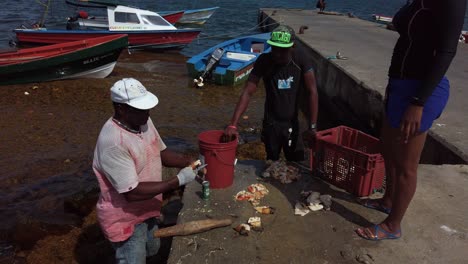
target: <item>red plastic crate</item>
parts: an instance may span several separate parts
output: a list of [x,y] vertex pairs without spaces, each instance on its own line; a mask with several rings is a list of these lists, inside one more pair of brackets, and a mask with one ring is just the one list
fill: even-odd
[[332,184],[349,192],[357,196],[367,196],[383,188],[385,173],[384,159],[380,153],[380,145],[379,140],[358,130],[344,126],[341,126],[330,129],[317,132],[317,141],[314,149],[311,150],[310,161],[310,168],[318,173],[319,176]]

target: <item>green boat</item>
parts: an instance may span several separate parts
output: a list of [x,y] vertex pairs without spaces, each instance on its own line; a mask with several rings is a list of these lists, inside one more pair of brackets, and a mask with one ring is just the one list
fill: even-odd
[[41,82],[55,80],[85,78],[106,78],[112,71],[122,50],[128,46],[128,36],[123,34],[105,36],[39,47],[22,49],[0,53],[0,85],[4,85]]

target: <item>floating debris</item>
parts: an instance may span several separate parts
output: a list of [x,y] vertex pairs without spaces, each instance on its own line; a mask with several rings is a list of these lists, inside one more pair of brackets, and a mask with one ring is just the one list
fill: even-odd
[[280,180],[281,183],[285,184],[290,183],[299,179],[301,175],[299,169],[293,166],[285,164],[287,163],[283,161],[267,161],[267,164],[268,168],[263,172],[262,176],[266,178],[271,177],[276,178],[274,179]]

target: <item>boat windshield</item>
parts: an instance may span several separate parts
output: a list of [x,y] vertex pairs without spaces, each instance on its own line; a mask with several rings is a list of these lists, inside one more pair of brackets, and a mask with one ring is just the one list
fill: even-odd
[[168,24],[168,22],[161,17],[152,15],[141,15],[142,20],[144,24],[153,25],[167,26]]
[[134,23],[139,24],[140,22],[138,18],[137,14],[133,13],[121,12],[115,12],[115,22],[124,23]]

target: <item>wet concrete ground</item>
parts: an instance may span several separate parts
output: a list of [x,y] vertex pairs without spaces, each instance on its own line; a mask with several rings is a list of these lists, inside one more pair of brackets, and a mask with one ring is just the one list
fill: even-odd
[[[109,90],[113,83],[124,77],[134,77],[141,81],[148,89],[159,97],[160,103],[150,114],[161,135],[168,145],[183,152],[196,153],[198,148],[197,135],[202,131],[223,128],[229,121],[242,87],[235,88],[206,85],[204,89],[194,89],[186,73],[185,57],[177,53],[153,53],[140,51],[130,55],[124,52],[112,74],[105,79],[93,80],[68,80],[34,84],[3,86],[0,90],[0,128],[0,182],[1,186],[0,217],[0,260],[11,260],[16,253],[16,262],[47,263],[54,261],[69,263],[79,261],[80,251],[85,250],[92,259],[102,261],[106,259],[104,241],[95,222],[94,213],[88,215],[95,205],[97,185],[91,169],[92,156],[98,133],[104,123],[112,114]],[[254,128],[248,139],[255,139],[262,116],[263,102],[263,93],[260,89],[253,99],[244,119],[241,123],[242,128]],[[245,158],[262,158],[261,143],[253,143],[260,152],[244,146]],[[166,175],[176,175],[168,171]]]

